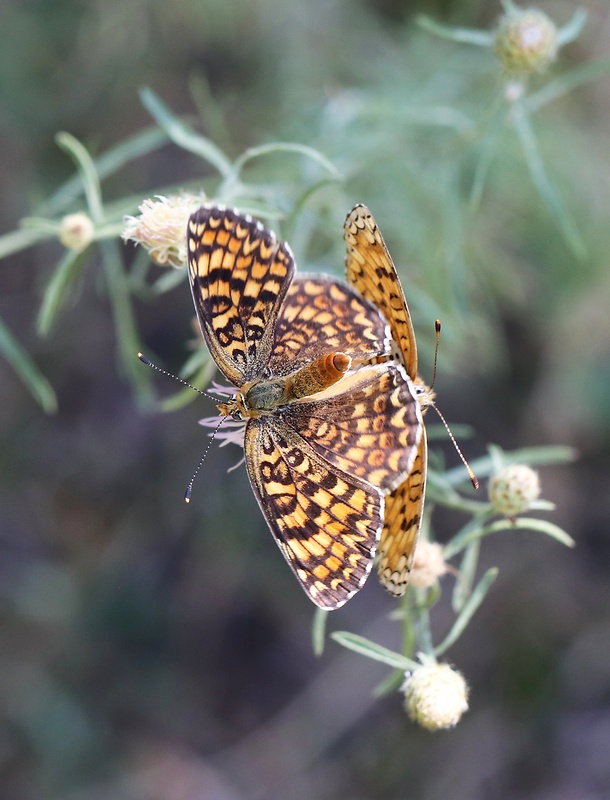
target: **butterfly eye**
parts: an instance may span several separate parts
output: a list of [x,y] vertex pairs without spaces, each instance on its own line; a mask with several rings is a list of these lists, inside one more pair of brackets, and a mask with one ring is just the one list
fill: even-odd
[[238,409],[234,411],[231,414],[232,419],[236,421],[242,421],[244,418],[241,411]]

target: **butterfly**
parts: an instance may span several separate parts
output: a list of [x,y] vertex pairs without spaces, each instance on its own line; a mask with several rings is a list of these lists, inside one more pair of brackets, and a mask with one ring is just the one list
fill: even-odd
[[[414,386],[417,400],[423,415],[434,400],[434,393],[418,375],[418,356],[412,320],[394,264],[373,216],[366,206],[359,204],[354,207],[347,216],[344,227],[344,236],[347,250],[346,269],[348,283],[356,288],[362,297],[373,303],[388,321],[394,344],[394,355],[405,368]],[[378,550],[378,573],[381,584],[392,594],[398,596],[405,593],[422,522],[427,472],[427,438],[424,426],[412,468],[406,478],[386,498],[384,523]]]
[[244,457],[251,486],[277,544],[310,599],[323,609],[337,609],[362,587],[369,573],[383,524],[386,496],[410,473],[422,433],[421,410],[412,384],[401,363],[372,363],[375,356],[390,352],[389,328],[377,309],[345,283],[321,274],[298,275],[290,246],[278,241],[274,233],[252,218],[225,207],[203,206],[190,217],[187,233],[190,286],[203,337],[218,368],[237,390],[227,402],[218,404],[221,415],[245,422]]

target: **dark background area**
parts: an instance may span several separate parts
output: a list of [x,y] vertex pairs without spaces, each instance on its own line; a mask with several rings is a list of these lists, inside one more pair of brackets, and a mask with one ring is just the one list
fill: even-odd
[[[545,162],[588,247],[581,262],[570,252],[532,185],[515,139],[507,135],[489,177],[489,191],[476,214],[466,213],[468,163],[451,172],[452,149],[436,132],[414,132],[397,111],[401,104],[441,104],[481,120],[499,83],[490,54],[434,39],[414,26],[417,10],[461,27],[490,27],[502,9],[492,0],[420,2],[212,1],[4,2],[0,40],[0,229],[8,232],[74,170],[53,139],[58,130],[69,131],[96,154],[152,123],[136,93],[149,85],[176,114],[201,115],[201,129],[233,158],[245,148],[275,140],[309,143],[330,158],[348,177],[312,202],[320,237],[298,230],[293,245],[300,267],[341,270],[341,224],[352,204],[366,201],[387,236],[422,336],[422,374],[430,376],[433,320],[440,312],[445,326],[437,393],[447,419],[474,425],[476,436],[461,443],[469,456],[483,455],[488,441],[509,449],[538,444],[572,444],[581,455],[575,464],[541,469],[543,495],[558,505],[549,517],[576,538],[575,551],[534,533],[503,534],[484,542],[481,569],[498,564],[501,574],[471,625],[447,656],[471,685],[471,709],[454,731],[432,735],[409,723],[396,693],[378,700],[371,693],[387,669],[330,643],[321,660],[312,655],[310,632],[313,608],[283,562],[255,502],[243,468],[226,473],[240,456],[235,448],[211,448],[188,508],[180,498],[207,441],[196,420],[214,411],[203,398],[173,415],[141,407],[117,365],[115,329],[95,256],[89,262],[76,296],[50,337],[41,340],[34,330],[40,298],[62,248],[53,242],[12,255],[0,265],[0,316],[58,391],[59,413],[45,416],[4,361],[0,362],[0,785],[2,800],[308,800],[315,799],[595,800],[610,796],[610,517],[609,128],[610,79],[592,82],[540,114],[536,123]],[[158,300],[135,303],[141,340],[177,371],[190,350],[192,305],[185,283]],[[157,186],[210,179],[211,170],[192,155],[170,145],[132,164],[104,185],[105,196],[150,195]],[[362,633],[392,649],[400,646],[398,626],[387,618],[396,605],[372,578],[360,594],[331,618],[332,627]],[[563,52],[552,74],[608,57],[610,14],[606,0],[584,0],[589,19],[582,37]],[[355,125],[335,121],[356,97],[365,98],[370,114]],[[445,541],[465,520],[444,512],[435,529]],[[577,7],[567,1],[540,5],[561,24]],[[452,621],[445,601],[433,614],[438,640]],[[162,396],[175,390],[159,376],[154,385]],[[442,442],[448,464],[456,455]]]

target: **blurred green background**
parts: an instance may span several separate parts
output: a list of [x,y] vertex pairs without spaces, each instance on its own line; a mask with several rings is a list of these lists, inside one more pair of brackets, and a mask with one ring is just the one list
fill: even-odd
[[[448,657],[471,683],[471,709],[454,731],[433,736],[408,723],[397,694],[375,700],[370,694],[387,670],[331,644],[318,660],[310,646],[311,605],[286,567],[256,506],[243,468],[227,474],[239,453],[213,447],[187,508],[180,498],[207,441],[196,420],[214,412],[203,399],[174,414],[162,414],[135,396],[118,362],[115,328],[97,257],[91,258],[71,304],[47,339],[35,333],[36,312],[61,248],[54,242],[17,253],[0,263],[0,316],[57,390],[59,413],[45,416],[4,361],[0,361],[0,797],[7,800],[321,800],[375,798],[565,800],[610,797],[610,315],[609,180],[610,79],[601,77],[543,109],[533,120],[547,172],[586,244],[586,255],[577,259],[536,191],[510,125],[499,135],[481,205],[469,207],[469,193],[500,79],[490,51],[435,39],[413,24],[418,11],[462,27],[490,28],[502,9],[492,0],[422,2],[325,0],[54,1],[4,2],[0,46],[0,230],[11,231],[74,171],[53,137],[64,129],[98,154],[153,123],[137,97],[140,86],[150,86],[174,112],[187,115],[232,158],[248,147],[278,140],[310,144],[336,164],[346,180],[318,188],[289,233],[300,267],[342,271],[341,223],[352,204],[365,201],[375,215],[398,264],[421,338],[423,376],[430,378],[434,317],[444,320],[437,395],[448,420],[473,424],[477,435],[461,442],[470,458],[484,453],[488,441],[509,449],[534,444],[572,444],[581,454],[575,465],[542,469],[543,495],[558,504],[551,517],[578,541],[574,552],[531,532],[503,535],[484,542],[482,567],[498,564],[502,572],[484,606]],[[134,302],[144,350],[176,372],[190,352],[192,303],[185,283],[159,298],[148,295]],[[105,199],[149,195],[157,186],[199,183],[212,193],[216,182],[209,165],[171,144],[131,163],[104,184]],[[398,649],[398,627],[387,619],[395,604],[373,579],[330,623]],[[606,0],[583,0],[589,18],[583,34],[535,84],[609,55],[610,13]],[[302,189],[324,177],[308,160],[278,154],[252,173],[287,212]],[[578,8],[572,2],[539,3],[561,25]],[[443,512],[435,525],[440,541],[454,533],[463,520]],[[450,609],[442,602],[432,617],[439,632],[450,625]],[[175,391],[156,375],[152,381],[161,396]],[[447,463],[456,456],[443,442]]]

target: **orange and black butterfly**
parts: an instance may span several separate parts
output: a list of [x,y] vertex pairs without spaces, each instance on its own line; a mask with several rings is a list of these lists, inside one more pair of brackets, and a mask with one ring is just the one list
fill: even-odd
[[189,273],[193,298],[202,333],[217,366],[237,390],[229,401],[218,405],[221,414],[245,422],[244,447],[246,467],[254,493],[278,545],[309,597],[321,608],[337,609],[359,590],[368,576],[383,525],[386,497],[411,474],[424,428],[414,386],[399,362],[374,363],[375,357],[390,353],[389,327],[374,305],[345,284],[324,275],[298,275],[290,248],[259,222],[228,208],[204,206],[191,216],[188,226]]
[[[345,219],[344,234],[347,248],[346,269],[348,282],[357,289],[361,296],[374,304],[381,312],[389,324],[396,350],[395,355],[404,366],[414,386],[417,399],[423,414],[434,401],[434,394],[418,375],[418,356],[412,321],[396,269],[375,220],[366,206],[357,204]],[[381,583],[390,593],[399,596],[405,593],[421,526],[425,494],[427,470],[427,439],[424,425],[413,466],[409,474],[386,498],[385,519],[378,550],[378,572]]]

